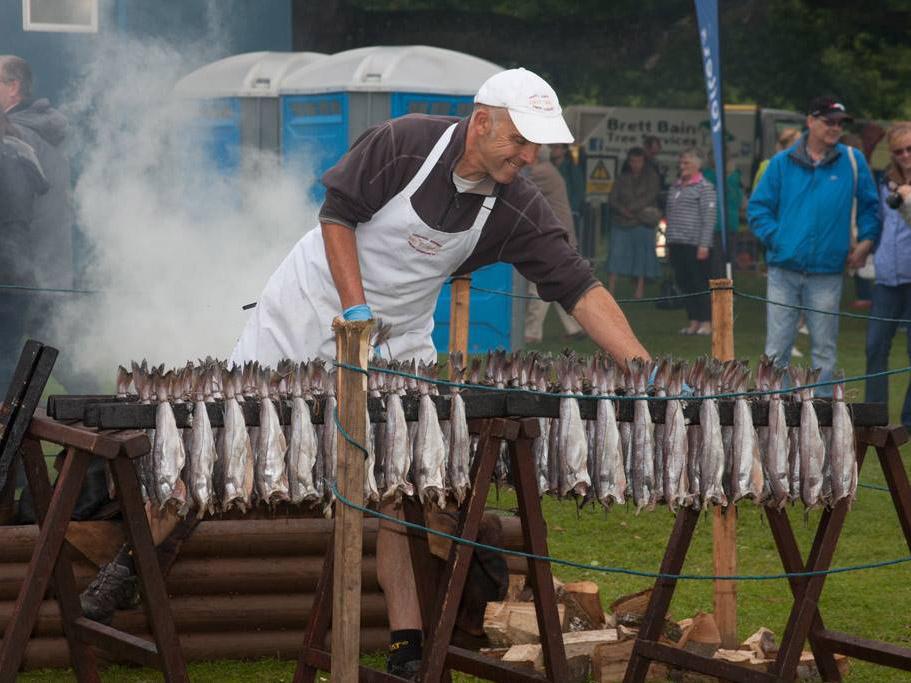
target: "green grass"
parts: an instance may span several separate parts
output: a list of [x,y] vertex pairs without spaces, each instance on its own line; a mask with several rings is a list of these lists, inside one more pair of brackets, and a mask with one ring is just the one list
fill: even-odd
[[[637,515],[629,508],[617,508],[608,513],[590,508],[578,512],[574,504],[547,499],[542,503],[549,528],[549,546],[551,555],[592,565],[590,571],[555,567],[554,573],[564,581],[588,579],[598,582],[606,606],[618,596],[650,587],[650,580],[598,572],[597,567],[615,566],[654,571],[658,568],[674,519],[666,509]],[[819,606],[827,627],[911,647],[911,565],[892,567],[829,577]],[[888,494],[862,488],[847,521],[832,566],[842,566],[900,557],[909,554]],[[661,311],[652,304],[630,304],[624,306],[632,325],[651,353],[690,358],[710,352],[710,338],[678,336],[675,332],[686,323],[683,310]],[[762,626],[770,627],[780,639],[792,601],[784,580],[739,582],[738,587],[738,632],[743,639]],[[768,526],[757,508],[745,504],[738,509],[738,574],[766,574],[782,571]],[[189,665],[193,681],[290,681],[294,663],[270,660],[257,662],[214,662]],[[762,304],[735,298],[735,353],[754,365],[764,345],[764,309]],[[849,376],[864,374],[865,321],[843,319],[839,341],[839,364]],[[712,583],[688,581],[680,583],[670,609],[677,620],[712,609]],[[709,575],[712,571],[711,519],[705,515],[699,523],[683,572]],[[910,680],[908,674],[854,661],[848,680],[854,683]],[[807,552],[820,512],[812,512],[807,517],[799,506],[792,509],[791,518],[803,552]],[[105,671],[105,681],[141,681],[161,679],[155,672],[118,667]],[[909,379],[903,375],[890,378],[891,420],[897,424],[900,400]],[[559,351],[561,330],[554,314],[548,316],[544,349]],[[764,295],[764,280],[758,275],[737,275],[737,288]],[[863,481],[881,484],[885,481],[872,451],[860,476]],[[23,681],[73,681],[72,673],[36,672],[21,676]],[[890,367],[909,366],[903,340],[897,335]],[[516,505],[513,492],[503,491],[491,497],[491,505],[506,508]],[[849,393],[849,400],[862,401],[863,387],[856,384]],[[809,339],[801,336],[797,346],[809,356]],[[588,341],[575,346],[582,354],[595,350]],[[382,666],[381,655],[364,658],[372,666]],[[623,282],[617,297],[631,296],[631,289]],[[456,681],[472,681],[469,677],[455,676]]]

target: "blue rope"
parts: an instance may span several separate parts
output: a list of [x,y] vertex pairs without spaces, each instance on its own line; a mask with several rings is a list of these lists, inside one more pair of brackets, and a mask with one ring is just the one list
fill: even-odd
[[[626,568],[586,564],[554,557],[509,549],[477,542],[394,517],[351,501],[338,490],[337,484],[334,480],[330,485],[334,495],[344,505],[365,514],[409,528],[447,539],[453,542],[474,548],[579,569],[611,574],[619,574],[653,579],[692,580],[710,581],[721,580],[746,581],[764,581],[838,574],[886,567],[911,562],[911,555],[889,560],[824,570],[819,570],[759,575],[725,575],[671,574],[630,569]],[[367,449],[355,440],[340,424],[337,407],[333,413],[335,424],[343,438],[366,455]]]
[[891,492],[888,487],[875,484],[865,483],[858,483],[858,487],[870,489],[878,491],[887,492]]
[[[712,290],[704,290],[698,292],[657,297],[634,299],[614,299],[618,304],[623,303],[652,303],[664,301],[684,299],[689,298],[707,295],[711,294]],[[472,285],[470,289],[476,291],[520,299],[537,300],[542,300],[540,296],[525,295],[502,290],[489,289]],[[718,288],[721,289],[733,289],[731,288]]]
[[460,383],[417,375],[394,369],[368,366],[368,370],[334,360],[334,366],[359,372],[366,375],[368,371],[400,376],[437,385],[456,388],[508,393],[530,394],[560,398],[583,398],[599,400],[632,400],[659,401],[681,400],[686,401],[748,398],[791,393],[810,388],[816,388],[867,380],[873,378],[911,372],[911,366],[864,375],[825,381],[785,388],[740,392],[732,392],[704,395],[674,395],[670,396],[567,394],[547,392],[515,387],[499,388],[487,385]]
[[893,322],[901,324],[911,325],[911,319],[890,318],[852,313],[840,311],[831,311],[793,304],[789,304],[770,300],[766,298],[755,295],[745,293],[735,289],[733,294],[742,298],[758,301],[778,306],[804,311],[849,318],[887,322]]

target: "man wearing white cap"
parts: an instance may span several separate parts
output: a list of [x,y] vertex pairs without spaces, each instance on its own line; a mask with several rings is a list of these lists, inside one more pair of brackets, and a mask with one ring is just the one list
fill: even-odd
[[[307,232],[270,278],[232,354],[233,363],[255,360],[273,366],[281,359],[335,358],[335,345],[330,326],[335,316],[358,321],[376,316],[392,326],[385,354],[395,359],[437,360],[432,338],[434,307],[446,279],[500,261],[511,263],[536,286],[543,299],[557,301],[577,319],[591,338],[617,359],[648,355],[607,290],[595,279],[589,266],[569,244],[566,231],[540,193],[519,172],[534,161],[540,144],[573,142],[555,92],[542,78],[522,68],[493,75],[478,91],[473,112],[467,120],[414,114],[388,121],[365,132],[342,159],[322,177],[328,193],[319,215],[320,229]],[[421,622],[407,540],[397,527],[383,524],[378,541],[378,578],[386,596],[393,641],[388,668],[402,676],[416,673],[420,659]]]

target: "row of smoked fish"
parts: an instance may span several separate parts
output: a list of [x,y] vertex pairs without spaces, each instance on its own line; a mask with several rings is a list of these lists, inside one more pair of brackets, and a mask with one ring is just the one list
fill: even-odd
[[[469,433],[463,395],[478,392],[471,385],[560,394],[559,418],[539,417],[540,434],[533,446],[539,493],[599,502],[607,508],[616,503],[632,503],[637,511],[665,504],[671,509],[731,504],[745,499],[777,508],[801,500],[807,507],[828,506],[856,494],[857,474],[853,428],[842,384],[834,385],[832,426],[820,427],[812,401],[818,371],[792,367],[785,371],[763,356],[753,385],[749,368],[739,360],[723,363],[705,357],[692,362],[636,359],[620,365],[604,354],[582,360],[569,353],[558,356],[496,351],[465,364],[459,353],[450,354],[449,365],[450,419],[440,419],[432,396],[438,393],[440,365],[374,360],[368,379],[368,394],[383,400],[385,421],[369,424],[364,495],[369,502],[417,494],[422,502],[444,506],[448,496],[461,504],[470,488],[470,469],[478,447],[478,437]],[[281,362],[275,370],[252,363],[228,368],[223,362],[207,359],[175,370],[135,363],[118,371],[118,396],[156,405],[156,428],[149,430],[152,451],[138,463],[145,498],[184,515],[193,507],[208,512],[250,508],[258,502],[322,505],[328,515],[332,504],[339,434],[335,422],[335,371],[320,360],[299,363]],[[698,424],[687,424],[683,413],[684,389],[699,397],[780,389],[787,377],[798,390],[752,397],[769,401],[768,426],[754,427],[749,395],[735,398],[733,425],[721,426],[715,399],[700,399]],[[500,442],[495,477],[502,485],[510,482],[508,443]],[[224,426],[213,430],[205,404],[217,400],[224,405]],[[190,403],[191,427],[178,429],[171,404]],[[597,401],[596,419],[582,420],[577,397],[613,399]],[[241,403],[251,400],[259,402],[259,426],[246,426]],[[800,427],[787,427],[785,402],[800,401]],[[418,397],[418,421],[406,421],[402,400],[407,395]],[[633,421],[618,421],[615,400],[633,400]],[[664,423],[653,424],[648,403],[657,399],[663,403]],[[281,425],[277,406],[282,401],[291,401],[291,424]],[[323,424],[312,422],[309,400],[323,402]]]

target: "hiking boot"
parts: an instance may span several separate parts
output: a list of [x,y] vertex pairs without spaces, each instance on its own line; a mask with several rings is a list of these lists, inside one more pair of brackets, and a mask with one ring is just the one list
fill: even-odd
[[139,601],[137,586],[137,578],[130,568],[115,562],[111,562],[103,566],[93,581],[80,595],[80,602],[82,611],[85,617],[98,622],[109,625],[116,609],[127,609],[136,605]]
[[394,664],[387,660],[387,673],[391,674],[400,678],[411,681],[419,681],[418,677],[420,672],[421,662],[420,658]]

